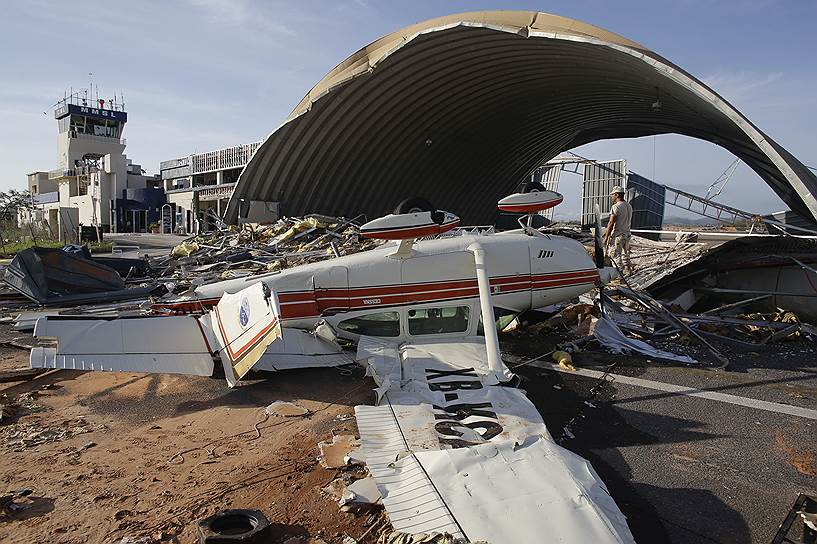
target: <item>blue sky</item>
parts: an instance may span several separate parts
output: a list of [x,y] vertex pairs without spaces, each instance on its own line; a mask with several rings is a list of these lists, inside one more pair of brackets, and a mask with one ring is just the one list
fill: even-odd
[[[0,190],[24,187],[26,172],[56,168],[56,126],[50,106],[69,88],[86,88],[90,71],[103,96],[123,90],[130,121],[125,130],[128,156],[153,174],[161,160],[262,139],[280,124],[313,84],[345,57],[376,38],[415,22],[445,14],[482,9],[531,9],[572,17],[609,29],[645,45],[702,79],[734,104],[757,125],[806,164],[817,166],[817,53],[814,39],[817,4],[814,0],[543,1],[446,2],[440,1],[386,2],[364,0],[257,2],[246,0],[197,0],[118,2],[32,0],[5,3],[0,35],[0,73],[4,74],[0,90],[0,159],[3,165]],[[597,142],[577,151],[596,160],[626,158],[631,169],[670,185],[701,193],[733,160],[732,155],[714,145],[668,134],[654,138]],[[722,196],[723,201],[748,210],[766,212],[785,207],[749,168],[741,164]],[[578,179],[564,175],[562,189],[567,198],[559,213],[566,217],[578,213]]]

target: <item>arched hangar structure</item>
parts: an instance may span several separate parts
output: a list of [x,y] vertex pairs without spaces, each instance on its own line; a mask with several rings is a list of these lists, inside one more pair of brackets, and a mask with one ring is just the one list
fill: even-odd
[[367,214],[370,219],[390,211],[398,201],[411,196],[425,196],[439,208],[459,213],[466,224],[484,224],[493,221],[496,201],[507,194],[537,166],[563,151],[596,140],[676,133],[709,141],[726,148],[750,166],[792,209],[805,217],[817,217],[817,177],[710,88],[674,64],[631,40],[591,25],[555,15],[525,11],[493,11],[458,14],[425,21],[387,35],[350,56],[316,84],[279,128],[269,135],[242,172],[225,214],[229,223],[247,215],[251,201],[278,201],[284,214],[324,213],[335,215]]

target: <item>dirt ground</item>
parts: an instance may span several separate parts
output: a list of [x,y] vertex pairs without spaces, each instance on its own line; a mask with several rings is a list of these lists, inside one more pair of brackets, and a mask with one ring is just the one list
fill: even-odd
[[[348,536],[358,538],[377,523],[361,542],[371,542],[386,523],[382,509],[356,514],[341,511],[335,499],[322,489],[338,477],[350,481],[363,475],[347,469],[329,471],[318,464],[318,443],[337,434],[357,434],[353,406],[371,401],[373,384],[360,369],[328,369],[270,374],[230,390],[223,379],[128,373],[52,371],[25,382],[0,384],[0,404],[16,399],[22,406],[9,424],[0,425],[0,495],[13,490],[31,489],[29,497],[17,500],[27,508],[0,518],[0,543],[41,543],[120,542],[123,537],[149,536],[152,541],[198,543],[195,522],[225,508],[248,508],[261,510],[274,525],[270,542],[313,542],[340,543]],[[307,417],[267,416],[262,408],[277,400],[290,401],[310,411]],[[5,346],[0,347],[0,372],[27,366],[28,351]],[[0,342],[21,335],[0,324]]]
[[[0,424],[0,495],[27,488],[31,495],[17,500],[25,509],[0,516],[0,543],[120,543],[124,537],[148,536],[151,542],[197,543],[196,522],[224,508],[260,509],[274,525],[269,543],[340,544],[349,536],[364,544],[375,542],[380,532],[390,527],[382,508],[354,514],[343,511],[325,487],[363,477],[363,470],[327,470],[320,465],[318,443],[343,434],[357,435],[353,406],[373,402],[374,383],[358,367],[280,372],[228,389],[224,380],[185,376],[53,371],[21,383],[0,383],[0,403],[22,405],[8,424]],[[813,494],[817,462],[815,431],[812,420],[681,395],[670,395],[617,382],[583,378],[552,371],[547,360],[542,368],[532,364],[513,368],[556,440],[591,461],[625,515],[637,542],[687,544],[705,541],[728,543],[768,542],[799,492]],[[615,364],[615,373],[710,391],[719,391],[817,410],[817,348],[803,339],[732,358],[731,371],[679,366],[594,349],[573,355],[578,367],[604,370]],[[549,351],[565,338],[556,332],[553,337],[522,334],[503,338],[503,353],[524,360]],[[9,324],[0,324],[0,372],[27,366],[28,350],[3,344],[16,337],[24,345],[31,337],[11,331]],[[292,402],[310,411],[308,417],[265,416],[264,407],[277,400]]]

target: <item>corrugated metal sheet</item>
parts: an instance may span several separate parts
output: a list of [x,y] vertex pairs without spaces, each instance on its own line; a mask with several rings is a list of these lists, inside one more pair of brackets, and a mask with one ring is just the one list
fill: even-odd
[[610,213],[612,202],[609,195],[613,187],[617,185],[625,188],[625,198],[633,207],[633,215],[631,225],[633,229],[660,229],[662,225],[665,205],[665,187],[633,172],[628,172],[625,160],[585,163],[582,190],[582,212],[581,221],[583,229],[595,226],[594,204],[598,204],[602,216]]
[[226,212],[227,221],[237,222],[240,200],[281,201],[283,214],[314,212],[351,215],[363,212],[373,217],[388,211],[402,198],[418,195],[431,199],[438,207],[457,212],[466,223],[483,223],[494,219],[496,202],[537,167],[562,151],[599,139],[633,137],[673,132],[707,140],[727,148],[757,172],[794,211],[817,216],[817,177],[710,89],[678,67],[633,42],[599,28],[557,16],[523,11],[467,13],[426,21],[384,37],[346,59],[313,88],[282,125],[267,138],[244,169]]
[[[807,219],[789,210],[785,210],[763,216],[763,219],[773,220],[784,224],[803,229],[817,230],[817,224],[813,220]],[[804,232],[796,229],[788,229],[789,234],[804,234]]]
[[[665,196],[666,190],[664,186],[633,172],[629,172],[627,182],[627,197],[633,208],[632,228],[641,229],[651,229],[660,230],[662,226],[665,207]],[[658,240],[658,234],[654,239]]]
[[[614,186],[626,187],[627,177],[626,160],[617,160],[614,161],[585,163],[582,188],[582,211],[581,220],[582,228],[595,227],[595,203],[599,206],[600,214],[605,215],[610,213],[612,202],[609,196],[611,191]],[[628,201],[631,199],[626,195]]]

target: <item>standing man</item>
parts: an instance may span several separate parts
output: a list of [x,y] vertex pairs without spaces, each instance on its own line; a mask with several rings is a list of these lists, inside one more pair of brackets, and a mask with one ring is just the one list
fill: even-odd
[[613,203],[609,220],[605,235],[604,245],[607,247],[612,236],[613,242],[613,248],[611,258],[624,274],[631,274],[633,270],[630,260],[631,221],[633,212],[631,205],[624,200],[624,189],[620,186],[614,186],[610,194]]

